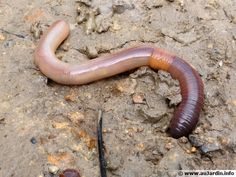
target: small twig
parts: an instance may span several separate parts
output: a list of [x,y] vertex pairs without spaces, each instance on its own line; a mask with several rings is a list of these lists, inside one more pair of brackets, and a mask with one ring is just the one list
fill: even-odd
[[98,147],[99,157],[100,169],[101,177],[107,177],[106,172],[106,161],[104,155],[104,145],[102,133],[102,121],[103,117],[102,117],[103,115],[102,110],[99,110],[98,117],[98,124],[97,131]]
[[0,31],[1,31],[8,34],[13,35],[17,37],[25,39],[24,38],[26,37],[24,35],[18,34],[11,32],[8,31],[3,29],[0,29]]

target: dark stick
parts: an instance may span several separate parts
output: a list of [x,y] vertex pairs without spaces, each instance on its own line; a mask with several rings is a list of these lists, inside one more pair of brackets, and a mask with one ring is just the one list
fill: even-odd
[[102,129],[102,112],[103,111],[99,110],[98,117],[98,126],[97,131],[98,147],[99,157],[100,169],[101,177],[107,177],[106,170],[106,161],[104,155],[104,146],[103,142]]
[[8,34],[13,35],[17,37],[25,39],[24,38],[26,37],[24,35],[15,33],[14,32],[10,32],[6,30],[0,28],[0,32],[1,31]]

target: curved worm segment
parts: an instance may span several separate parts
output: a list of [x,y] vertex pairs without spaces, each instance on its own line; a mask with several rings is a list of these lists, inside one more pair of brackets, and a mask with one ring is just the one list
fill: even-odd
[[46,33],[44,33],[34,53],[35,63],[39,68],[43,74],[55,81],[62,84],[73,85],[85,84],[121,73],[141,66],[149,66],[154,69],[160,69],[169,72],[173,78],[178,80],[180,84],[182,98],[182,102],[176,110],[170,124],[170,133],[172,137],[177,138],[188,135],[195,127],[198,121],[200,112],[203,105],[204,96],[203,83],[198,73],[186,62],[182,59],[160,49],[149,46],[141,46],[123,50],[123,51],[94,59],[79,65],[71,65],[61,61],[54,55],[57,48],[61,43],[69,34],[69,25],[61,20],[52,24]]

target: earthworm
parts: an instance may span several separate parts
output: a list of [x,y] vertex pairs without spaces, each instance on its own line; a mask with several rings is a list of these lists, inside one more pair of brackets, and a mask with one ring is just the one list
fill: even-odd
[[173,78],[178,80],[180,84],[182,99],[182,101],[175,111],[172,119],[170,122],[169,131],[172,137],[177,138],[189,135],[195,127],[198,121],[200,112],[203,105],[204,95],[203,83],[199,75],[187,62],[180,58],[161,49],[152,46],[144,45],[127,49],[117,53],[99,57],[97,58],[78,65],[72,65],[59,60],[55,55],[55,52],[59,45],[66,39],[69,34],[69,26],[64,20],[60,20],[53,23],[49,28],[42,36],[34,53],[35,63],[39,68],[43,74],[58,83],[70,85],[77,85],[89,83],[101,79],[105,78],[142,66],[148,66],[153,69],[162,70],[169,72]]

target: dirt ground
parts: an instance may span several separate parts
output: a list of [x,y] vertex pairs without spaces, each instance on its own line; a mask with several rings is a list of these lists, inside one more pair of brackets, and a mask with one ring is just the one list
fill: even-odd
[[[97,115],[99,109],[103,109],[104,117],[104,139],[105,143],[108,173],[108,177],[139,177],[174,176],[174,171],[184,169],[236,169],[236,28],[236,0],[168,0],[98,0],[46,0],[36,1],[24,0],[20,1],[8,0],[0,0],[0,150],[0,177],[48,177],[57,176],[63,169],[72,168],[78,169],[83,177],[100,177],[96,139]],[[141,68],[106,79],[82,86],[66,86],[57,84],[43,76],[33,63],[33,53],[41,33],[52,23],[59,19],[67,20],[71,27],[71,33],[69,37],[58,50],[57,56],[66,62],[77,63],[103,55],[111,53],[143,43],[150,44],[170,51],[185,59],[200,73],[205,85],[205,102],[198,125],[194,132],[186,138],[173,139],[166,132],[175,107],[180,103],[181,99],[179,92],[178,82],[173,80],[168,73],[160,71],[154,71],[147,67]]]

